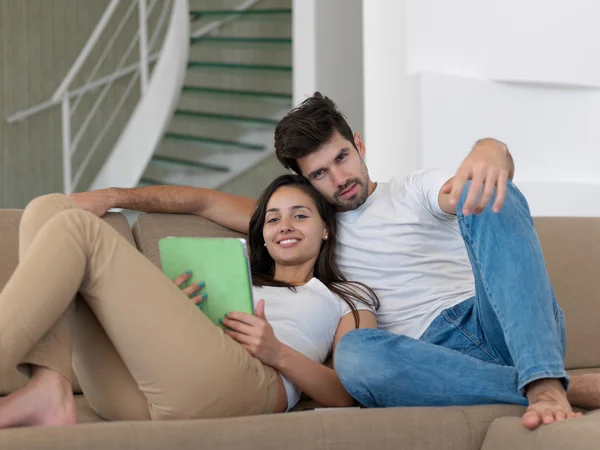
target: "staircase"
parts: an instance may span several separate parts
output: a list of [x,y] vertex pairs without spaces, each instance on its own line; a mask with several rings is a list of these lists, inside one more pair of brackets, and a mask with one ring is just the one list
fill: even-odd
[[[179,103],[169,127],[146,169],[139,185],[170,184],[221,189],[232,183],[250,169],[260,164],[273,154],[273,132],[276,124],[292,106],[292,19],[291,0],[263,0],[242,11],[237,11],[241,0],[224,0],[218,1],[190,0],[191,31],[188,70]],[[266,185],[267,179],[253,181]],[[259,177],[265,175],[258,170]]]

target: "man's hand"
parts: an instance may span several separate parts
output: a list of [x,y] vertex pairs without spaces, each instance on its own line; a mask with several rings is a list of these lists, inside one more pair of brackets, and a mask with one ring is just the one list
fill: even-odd
[[94,191],[70,194],[70,197],[79,204],[79,206],[85,210],[90,212],[99,217],[102,217],[109,209],[113,207],[113,200],[114,194],[112,189],[103,189]]
[[493,206],[493,212],[500,212],[506,195],[507,179],[512,178],[514,171],[514,163],[506,145],[494,139],[489,138],[478,141],[471,152],[463,162],[454,177],[444,184],[440,192],[440,205],[445,212],[456,213],[456,207],[467,181],[471,179],[471,185],[464,204],[462,212],[466,217],[473,212],[478,215],[485,209],[496,190],[496,196]]
[[222,322],[226,328],[225,333],[241,344],[251,355],[257,358],[266,365],[276,368],[283,352],[283,344],[276,338],[272,327],[267,320],[265,316],[265,304],[264,300],[260,300],[257,305],[254,316],[245,313],[237,312],[228,313]]

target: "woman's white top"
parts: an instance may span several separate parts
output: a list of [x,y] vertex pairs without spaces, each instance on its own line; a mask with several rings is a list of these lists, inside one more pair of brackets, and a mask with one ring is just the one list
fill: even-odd
[[[265,316],[271,325],[278,340],[318,363],[322,364],[331,352],[334,338],[338,325],[342,317],[351,312],[351,308],[343,300],[333,293],[318,279],[312,278],[306,285],[295,287],[295,292],[289,288],[265,286],[261,287],[253,286],[253,294],[255,306],[262,298],[265,302]],[[301,390],[282,375],[288,398],[288,409],[294,408],[300,397]],[[358,310],[368,310],[374,312],[373,308],[360,302],[354,302]]]

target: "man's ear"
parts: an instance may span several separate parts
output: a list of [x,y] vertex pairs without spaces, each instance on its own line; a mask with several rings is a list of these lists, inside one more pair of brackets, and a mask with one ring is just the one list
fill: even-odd
[[360,136],[358,133],[354,133],[354,143],[356,147],[361,158],[364,158],[366,151],[365,145]]

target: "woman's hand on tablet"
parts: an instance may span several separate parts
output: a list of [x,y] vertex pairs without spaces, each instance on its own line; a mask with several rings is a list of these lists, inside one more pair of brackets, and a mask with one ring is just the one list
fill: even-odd
[[225,333],[238,342],[253,356],[257,358],[262,362],[267,365],[277,368],[278,362],[281,357],[284,345],[276,338],[272,328],[265,316],[265,304],[264,300],[260,300],[257,305],[255,311],[255,315],[252,315],[240,312],[234,312],[228,313],[222,322],[226,328]]
[[[195,294],[198,294],[201,289],[205,286],[205,282],[198,282],[184,288],[182,288],[183,293],[184,293],[189,297]],[[179,276],[172,281],[180,288],[192,275],[192,271],[186,271]],[[203,294],[199,295],[196,295],[190,299],[196,304],[199,304],[207,298],[207,294]]]

